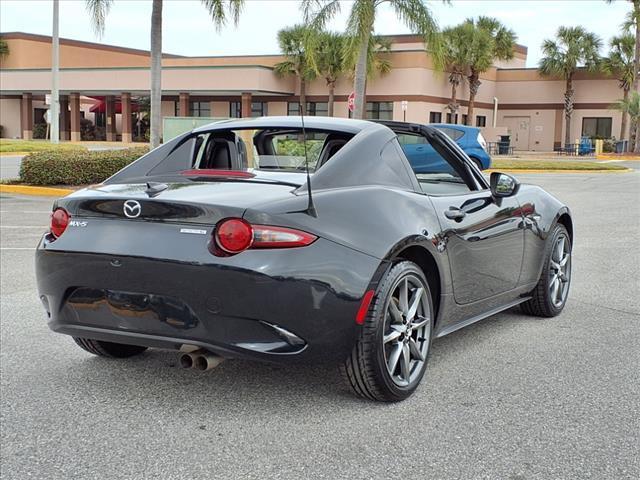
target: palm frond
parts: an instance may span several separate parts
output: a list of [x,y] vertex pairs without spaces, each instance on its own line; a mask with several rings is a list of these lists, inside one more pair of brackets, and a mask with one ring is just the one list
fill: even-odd
[[86,9],[90,15],[92,27],[95,33],[98,37],[102,37],[105,31],[106,19],[114,0],[85,0],[85,5]]
[[219,29],[226,24],[229,18],[233,21],[234,25],[238,24],[240,16],[244,7],[244,0],[201,0],[201,3],[204,5],[208,12],[217,29]]

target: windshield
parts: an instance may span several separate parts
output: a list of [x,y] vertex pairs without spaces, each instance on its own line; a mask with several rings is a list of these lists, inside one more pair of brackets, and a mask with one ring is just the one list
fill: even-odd
[[188,140],[189,145],[179,148],[181,156],[188,155],[190,159],[189,170],[229,169],[253,169],[269,171],[292,172],[305,171],[308,162],[309,171],[313,172],[319,169],[335,155],[354,135],[339,132],[307,130],[305,135],[301,129],[293,128],[279,129],[278,128],[265,129],[217,130],[198,134]]

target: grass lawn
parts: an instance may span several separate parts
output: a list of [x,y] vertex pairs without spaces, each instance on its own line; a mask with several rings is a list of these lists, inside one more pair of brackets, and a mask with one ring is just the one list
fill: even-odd
[[54,145],[47,140],[32,140],[6,139],[2,138],[0,141],[0,153],[27,153],[48,150],[86,150],[86,148],[80,145],[65,142]]
[[509,160],[493,159],[491,168],[497,170],[501,169],[510,170],[527,170],[531,169],[540,170],[581,170],[585,171],[596,170],[627,170],[624,166],[585,161],[559,161],[539,160]]

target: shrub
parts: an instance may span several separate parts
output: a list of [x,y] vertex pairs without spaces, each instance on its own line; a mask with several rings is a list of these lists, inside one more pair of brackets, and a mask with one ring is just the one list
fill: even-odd
[[82,118],[80,120],[80,135],[82,141],[90,141],[95,140],[95,127],[92,121],[88,119]]
[[34,124],[33,128],[32,135],[34,139],[44,139],[46,138],[47,128],[47,124],[45,123],[41,123],[37,124]]
[[23,159],[20,170],[20,179],[23,183],[35,185],[82,185],[100,183],[149,151],[147,147],[136,147],[131,149],[100,151],[43,151],[30,154]]

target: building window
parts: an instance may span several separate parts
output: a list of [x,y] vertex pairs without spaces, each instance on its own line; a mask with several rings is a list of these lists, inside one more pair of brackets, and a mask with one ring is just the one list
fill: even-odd
[[584,117],[582,124],[582,136],[605,138],[611,138],[612,126],[612,117]]
[[476,126],[479,127],[486,127],[486,116],[480,116],[480,115],[476,117]]
[[429,123],[441,123],[442,117],[442,113],[440,112],[430,112],[429,117]]
[[192,101],[190,104],[190,117],[210,117],[210,102]]
[[180,102],[176,101],[174,103],[174,116],[180,116],[179,107],[179,103]]
[[393,102],[366,102],[366,119],[393,120]]
[[[328,102],[307,102],[307,116],[328,116]],[[297,102],[288,102],[287,113],[291,116],[295,116],[300,115],[300,104]]]
[[266,116],[268,115],[267,110],[267,102],[252,102],[251,105],[251,117],[257,117]]
[[467,114],[463,114],[462,117],[462,123],[463,125],[467,125],[467,120],[468,116]]
[[232,118],[241,118],[242,114],[241,113],[241,102],[239,101],[231,101],[230,104],[229,117]]
[[[456,113],[453,117],[451,113],[447,113],[446,116],[446,123],[451,124],[457,124],[458,122],[458,114]],[[453,118],[453,122],[452,120]]]

